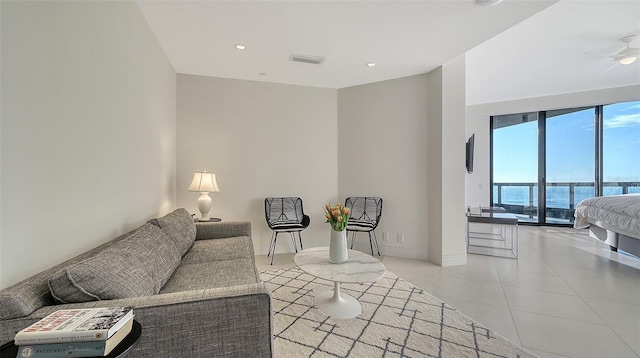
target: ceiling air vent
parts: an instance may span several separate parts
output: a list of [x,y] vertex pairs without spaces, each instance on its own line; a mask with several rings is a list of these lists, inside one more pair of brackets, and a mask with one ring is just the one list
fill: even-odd
[[306,55],[292,54],[290,58],[291,61],[298,62],[313,64],[317,65],[322,64],[325,59],[324,57],[318,56]]

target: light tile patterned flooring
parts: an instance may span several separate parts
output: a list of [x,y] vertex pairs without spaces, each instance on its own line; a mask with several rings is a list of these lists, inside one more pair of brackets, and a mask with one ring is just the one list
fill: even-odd
[[[640,259],[609,251],[607,246],[588,236],[586,230],[563,228],[520,226],[520,256],[517,260],[469,254],[467,266],[447,267],[443,268],[423,261],[386,256],[381,258],[387,269],[453,306],[460,311],[541,357],[621,357],[640,358]],[[295,266],[292,254],[277,254],[273,266],[269,265],[268,257],[262,255],[255,257],[259,270]]]

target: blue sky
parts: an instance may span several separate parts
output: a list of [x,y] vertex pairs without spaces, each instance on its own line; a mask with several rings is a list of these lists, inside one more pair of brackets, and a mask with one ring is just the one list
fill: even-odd
[[[547,182],[594,182],[594,109],[581,111],[547,118]],[[604,106],[604,181],[640,181],[640,102],[628,102]],[[517,125],[501,128],[494,132],[494,182],[537,182],[537,121]]]

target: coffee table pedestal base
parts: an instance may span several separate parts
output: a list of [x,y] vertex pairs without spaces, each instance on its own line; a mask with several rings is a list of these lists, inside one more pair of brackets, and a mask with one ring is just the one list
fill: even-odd
[[348,319],[356,317],[362,313],[362,306],[358,300],[351,296],[341,292],[340,287],[340,282],[334,282],[334,291],[324,291],[317,294],[314,298],[314,303],[317,308],[324,313],[334,318],[341,319]]

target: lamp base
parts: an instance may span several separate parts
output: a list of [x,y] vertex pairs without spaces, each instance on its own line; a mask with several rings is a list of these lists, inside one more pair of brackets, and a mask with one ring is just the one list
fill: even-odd
[[201,196],[199,197],[197,202],[198,204],[198,208],[201,214],[199,221],[210,221],[209,212],[211,208],[211,203],[212,201],[207,192],[201,192]]

